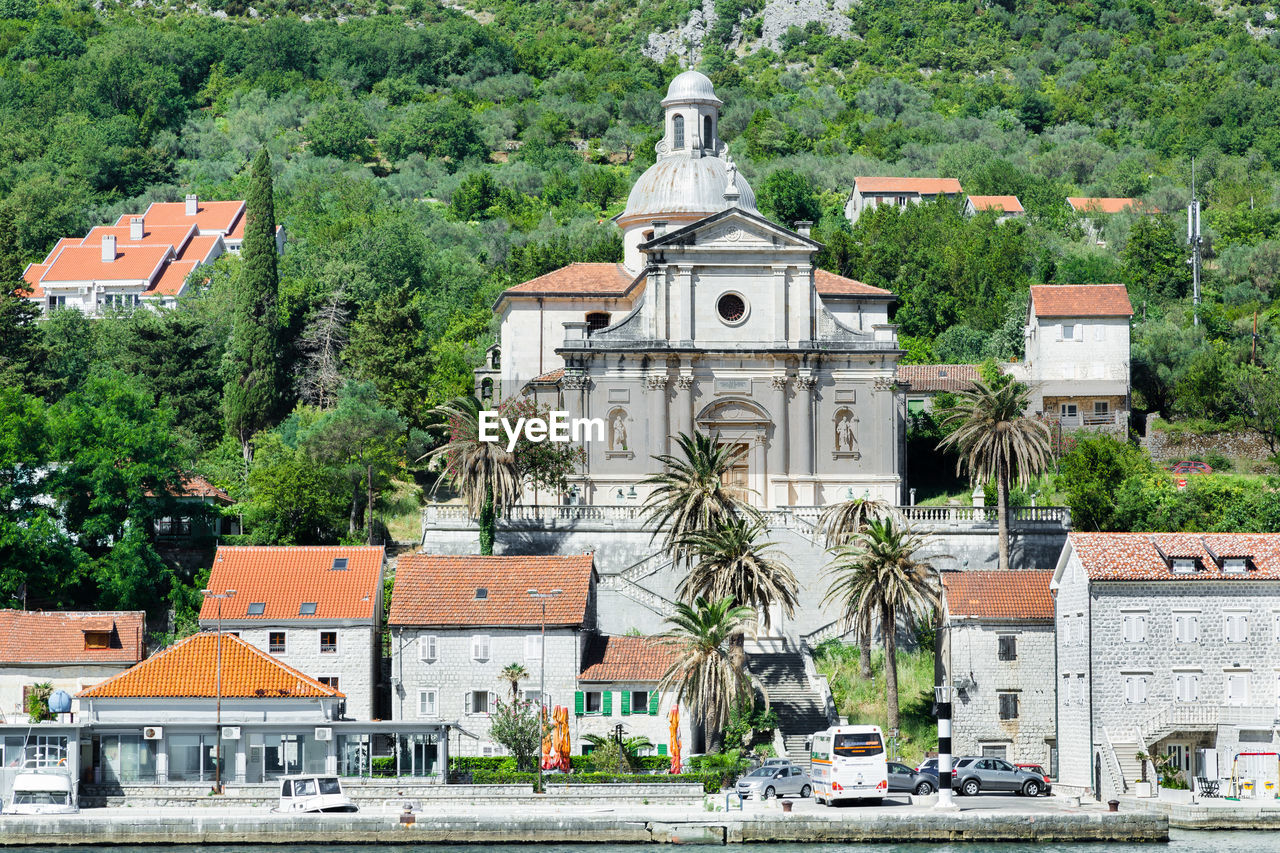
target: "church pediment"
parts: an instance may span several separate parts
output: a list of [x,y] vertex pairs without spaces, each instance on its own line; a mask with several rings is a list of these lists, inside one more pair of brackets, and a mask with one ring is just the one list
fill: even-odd
[[789,249],[811,251],[820,248],[820,244],[810,238],[780,226],[758,215],[739,208],[730,208],[653,239],[640,245],[640,250],[647,251],[664,248],[691,247],[721,249]]

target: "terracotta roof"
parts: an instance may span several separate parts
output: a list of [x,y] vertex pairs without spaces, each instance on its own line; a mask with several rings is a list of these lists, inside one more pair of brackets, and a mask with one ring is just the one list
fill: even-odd
[[1043,318],[1054,317],[1132,317],[1133,311],[1125,286],[1121,284],[1095,284],[1091,285],[1035,285],[1031,287],[1031,309],[1035,316]]
[[178,256],[178,260],[194,260],[200,262],[207,262],[222,238],[217,234],[194,237]]
[[563,594],[547,601],[546,617],[548,625],[581,625],[586,621],[594,571],[592,554],[567,556],[445,556],[415,554],[399,557],[388,624],[435,626],[530,626],[542,624],[541,603],[527,595],[530,588],[545,591],[560,589]]
[[968,391],[973,389],[973,384],[980,378],[978,366],[971,364],[949,364],[945,365],[898,365],[897,370],[898,381],[909,383],[909,391],[926,392],[947,392]]
[[619,297],[624,295],[644,276],[636,276],[627,271],[622,264],[610,263],[573,263],[508,289],[503,295],[533,296],[542,295],[590,295]]
[[63,248],[41,278],[42,283],[73,281],[114,281],[151,280],[157,273],[172,250],[170,246],[118,246],[114,261],[103,261],[100,246],[70,246]]
[[173,261],[168,264],[153,287],[148,289],[143,295],[178,296],[182,290],[191,271],[197,267],[200,262],[196,260]]
[[[1073,210],[1083,213],[1095,213],[1112,214],[1119,213],[1128,208],[1132,208],[1134,212],[1144,212],[1144,206],[1140,199],[1134,198],[1106,197],[1068,197],[1067,202]],[[1159,212],[1153,207],[1150,212]]]
[[123,225],[94,227],[77,245],[84,247],[100,246],[102,235],[109,234],[116,236],[118,246],[136,245],[163,246],[172,246],[176,251],[180,251],[196,233],[194,225],[154,226],[144,222],[143,238],[136,240],[130,238],[131,229],[127,220]]
[[[211,497],[220,502],[229,504],[234,502],[226,492],[210,483],[207,479],[198,475],[187,475],[183,480],[174,497],[199,498]],[[148,491],[145,496],[153,498],[154,492]]]
[[588,644],[582,658],[582,670],[578,677],[578,681],[603,682],[656,682],[661,680],[676,657],[673,650],[659,643],[655,638],[623,636],[593,636]]
[[81,245],[81,238],[64,237],[59,240],[46,256],[42,263],[47,266],[51,264],[61,250],[69,246],[77,246]]
[[[340,620],[373,620],[377,614],[384,556],[383,546],[219,546],[206,588],[218,592],[235,588],[236,596],[222,602],[222,620],[252,620],[264,622],[311,620],[322,622]],[[206,599],[201,609],[200,620],[206,624],[217,617],[217,600]],[[263,603],[262,613],[249,614],[250,605]],[[335,560],[347,560],[345,570],[334,570]],[[303,613],[303,604],[315,604],[314,613]]]
[[544,373],[529,381],[533,383],[552,383],[559,382],[564,376],[564,368],[557,368],[557,369]]
[[1008,620],[1052,620],[1054,616],[1054,604],[1049,585],[1055,572],[1049,570],[990,571],[971,570],[943,573],[942,580],[945,589],[948,615],[955,617]]
[[960,182],[954,178],[924,178],[860,176],[855,178],[855,190],[862,194],[887,193],[914,193],[924,195],[949,194],[960,194],[962,190]]
[[814,269],[814,276],[815,287],[820,296],[870,296],[893,297],[890,291],[876,287],[820,269]]
[[[193,217],[185,215],[185,202],[152,203],[144,213],[145,221],[159,226],[170,225],[194,225],[198,227],[201,234],[220,233],[228,233],[233,229],[245,208],[245,202],[241,200],[225,201],[210,201],[198,200],[197,205],[197,214]],[[127,217],[122,217],[124,225],[128,224]]]
[[[1242,533],[1071,533],[1068,541],[1091,580],[1166,580],[1191,581],[1280,580],[1280,534]],[[1249,557],[1251,567],[1243,573],[1223,572],[1216,558]],[[1176,574],[1165,558],[1196,558],[1200,569],[1193,574]]]
[[[183,639],[132,668],[79,693],[79,698],[214,698],[217,694],[217,655],[219,634],[204,632]],[[305,698],[344,697],[342,693],[279,661],[235,635],[224,632],[221,636],[222,644],[221,668],[221,695],[225,698]]]
[[[141,611],[36,611],[0,610],[0,663],[135,663],[145,657],[145,613]],[[84,635],[86,631],[112,631],[108,646],[104,649],[87,649]]]
[[979,211],[992,210],[1005,213],[1023,213],[1024,209],[1017,197],[1010,195],[976,196],[971,194],[968,198],[974,209]]
[[41,298],[44,296],[44,291],[42,286],[39,281],[48,270],[48,264],[29,264],[25,271],[23,276],[26,287],[22,294],[28,297]]

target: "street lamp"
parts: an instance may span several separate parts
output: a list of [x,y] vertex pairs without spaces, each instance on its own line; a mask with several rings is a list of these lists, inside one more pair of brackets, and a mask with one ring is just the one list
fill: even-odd
[[[545,727],[545,711],[546,707],[545,690],[545,661],[546,613],[547,601],[561,595],[563,591],[559,589],[554,589],[544,593],[535,588],[526,591],[530,597],[540,602],[541,606],[540,681],[539,701],[540,707],[539,719]],[[542,761],[540,750],[538,763],[537,792],[541,793],[544,789]],[[539,735],[546,736],[541,731]]]
[[221,742],[222,738],[220,716],[221,697],[222,653],[221,631],[222,613],[222,601],[232,599],[236,594],[236,589],[228,589],[221,593],[214,594],[210,589],[205,589],[201,591],[204,598],[217,600],[216,640],[217,644],[216,661],[216,690],[215,755],[215,776],[214,793],[222,794],[221,771]]
[[954,809],[952,786],[952,766],[951,723],[953,688],[948,685],[934,686],[935,701],[937,708],[938,734],[938,762],[939,798],[936,807],[940,809]]

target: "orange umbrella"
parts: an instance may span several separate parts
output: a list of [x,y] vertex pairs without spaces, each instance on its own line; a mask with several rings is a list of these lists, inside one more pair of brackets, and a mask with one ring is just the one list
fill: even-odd
[[541,716],[543,727],[541,768],[544,770],[552,770],[555,752],[555,745],[553,729],[548,726],[548,716],[546,706],[542,707]]
[[571,768],[571,747],[569,723],[569,712],[567,707],[562,707],[559,709],[561,717],[561,738],[559,755],[560,767],[565,773],[570,772]]
[[681,742],[679,728],[679,714],[678,705],[672,707],[668,715],[669,721],[670,744],[671,752],[671,774],[679,774],[682,768],[681,759]]

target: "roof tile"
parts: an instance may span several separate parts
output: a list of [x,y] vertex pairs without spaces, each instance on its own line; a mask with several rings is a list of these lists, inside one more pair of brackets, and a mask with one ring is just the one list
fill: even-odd
[[505,290],[504,295],[533,296],[542,295],[589,295],[621,297],[644,277],[630,274],[621,263],[573,263]]
[[832,273],[821,269],[814,269],[814,281],[817,292],[822,296],[854,296],[893,297],[890,291],[869,285],[859,281]]
[[[528,590],[563,590],[560,596],[547,600],[546,619],[548,625],[581,625],[586,622],[594,571],[592,554],[572,556],[441,556],[415,554],[399,557],[388,624],[435,626],[540,626],[542,617],[541,603],[528,595]],[[483,598],[476,597],[479,589],[486,590]]]
[[1034,315],[1041,318],[1062,317],[1132,317],[1133,311],[1125,286],[1121,284],[1092,284],[1088,285],[1035,285],[1031,287],[1031,307]]
[[1023,213],[1024,209],[1017,197],[1012,195],[999,195],[983,196],[971,195],[967,198],[974,208],[979,211],[992,210],[1003,213],[1010,214]]
[[[1091,580],[1117,581],[1130,580],[1171,580],[1188,582],[1254,580],[1280,580],[1280,534],[1254,533],[1071,533],[1068,540]],[[1220,557],[1249,557],[1253,567],[1242,573],[1225,573],[1213,556]],[[1169,557],[1189,557],[1199,560],[1201,570],[1192,574],[1174,572],[1160,551]]]
[[[220,546],[217,550],[207,588],[216,591],[236,589],[236,596],[222,601],[222,620],[291,621],[303,619],[321,622],[337,620],[373,620],[377,614],[385,548],[377,546]],[[217,600],[205,600],[200,613],[201,623],[208,623],[217,618]],[[315,614],[302,615],[299,611],[302,603],[316,603]],[[249,606],[254,603],[264,604],[262,614],[248,614]],[[346,570],[334,570],[334,561],[341,558],[348,560]]]
[[[135,663],[145,657],[145,612],[139,611],[40,611],[0,610],[0,664],[30,663]],[[86,649],[85,631],[111,631],[112,635],[106,649]]]
[[103,261],[100,246],[68,246],[61,251],[41,279],[42,283],[74,281],[119,281],[152,280],[172,250],[168,244],[143,246],[117,246],[116,256],[113,261]]
[[922,178],[879,176],[861,176],[855,178],[855,190],[862,194],[885,193],[914,193],[924,195],[949,194],[960,194],[962,190],[960,182],[954,178]]
[[[1130,209],[1134,212],[1145,212],[1142,200],[1135,198],[1109,197],[1067,197],[1067,203],[1075,211],[1081,213],[1091,213],[1114,214]],[[1153,208],[1149,212],[1159,212]]]
[[582,659],[582,671],[578,677],[578,681],[603,682],[659,682],[676,658],[672,648],[662,645],[658,638],[624,636],[593,636],[588,644]]
[[150,205],[144,215],[145,221],[159,226],[182,225],[195,225],[202,234],[228,234],[241,218],[245,208],[244,200],[220,201],[211,201],[199,200],[197,204],[197,213],[194,217],[185,215],[185,202],[157,202]]
[[1028,570],[1002,571],[970,570],[944,573],[942,579],[945,590],[948,615],[955,617],[1008,620],[1052,620],[1054,616],[1054,604],[1050,589],[1050,582],[1054,574],[1052,570]]
[[978,365],[966,364],[946,364],[944,365],[899,365],[897,369],[897,377],[899,381],[909,383],[909,391],[924,392],[948,392],[971,391],[980,377]]

